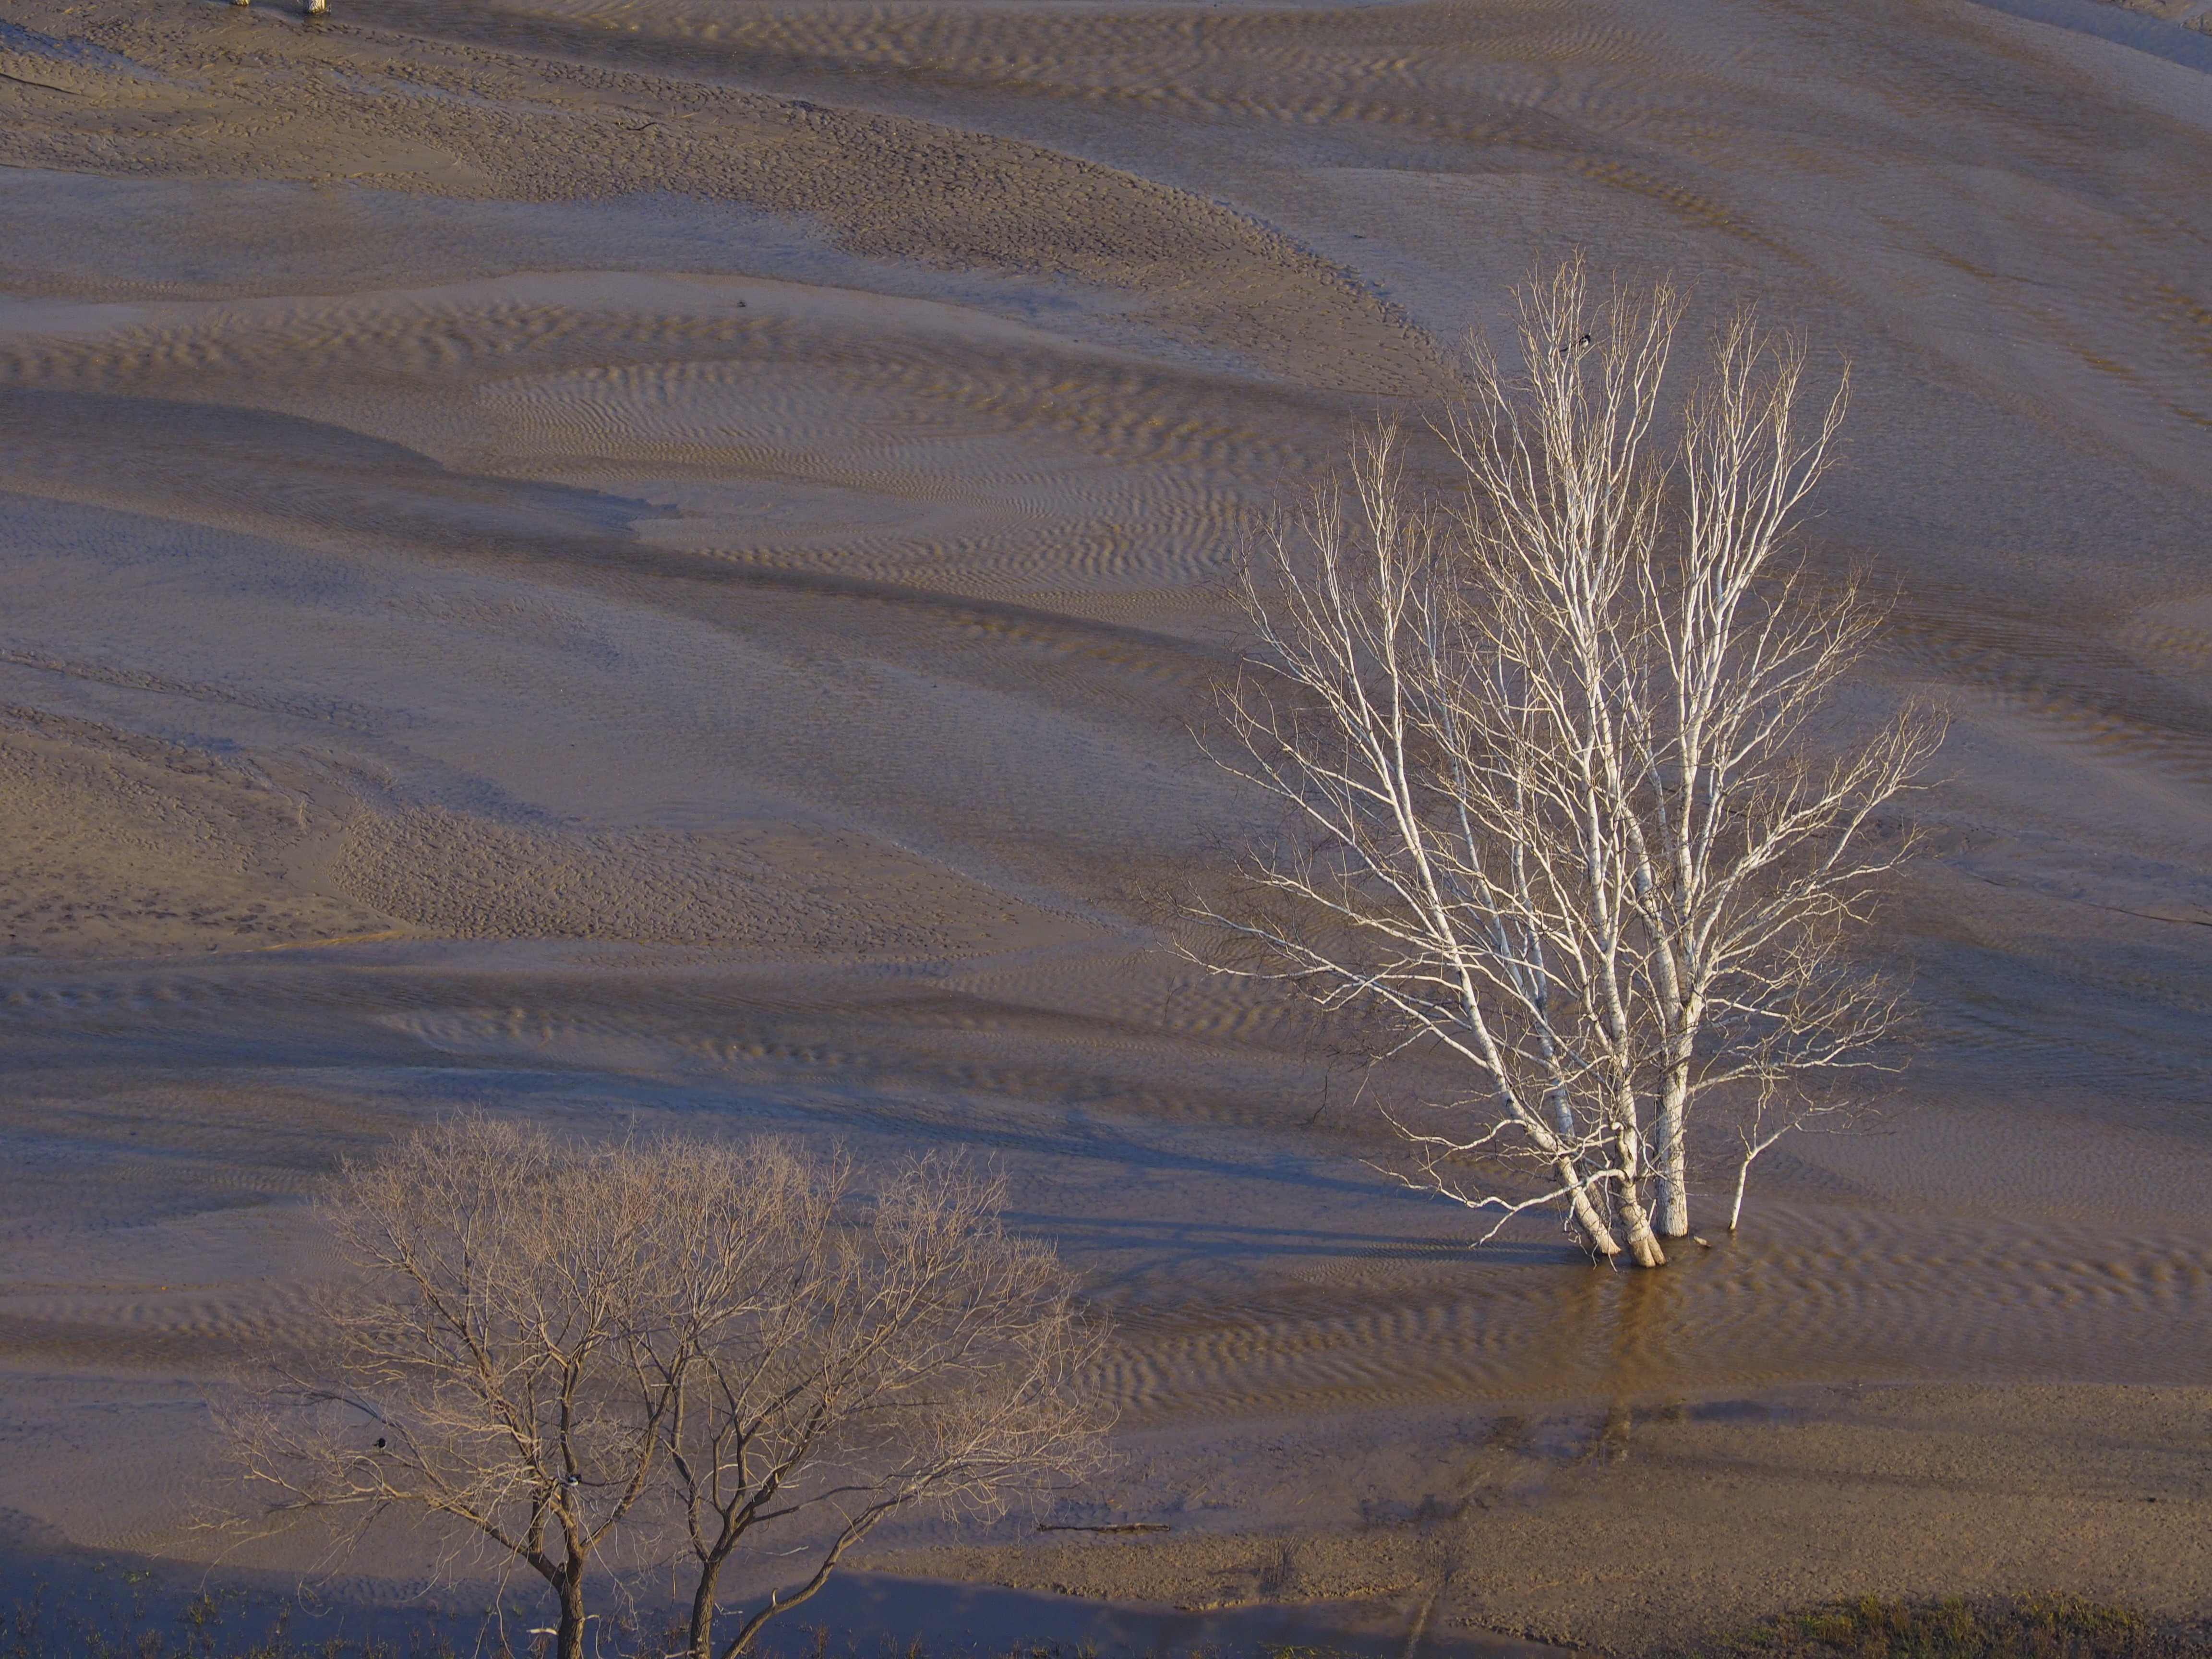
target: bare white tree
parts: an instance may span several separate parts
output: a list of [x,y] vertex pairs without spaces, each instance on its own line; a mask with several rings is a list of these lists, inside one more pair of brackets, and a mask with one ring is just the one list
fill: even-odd
[[[997,1221],[1001,1190],[955,1161],[927,1161],[904,1172],[868,1210],[855,1209],[843,1160],[817,1162],[769,1141],[737,1146],[686,1137],[597,1147],[493,1120],[466,1117],[410,1137],[380,1159],[345,1168],[325,1213],[361,1281],[331,1297],[307,1345],[274,1386],[255,1388],[225,1421],[239,1462],[276,1518],[312,1514],[334,1523],[340,1548],[392,1511],[431,1517],[452,1555],[536,1572],[556,1598],[556,1659],[580,1659],[592,1573],[698,1553],[692,1648],[709,1652],[719,1571],[754,1526],[830,1505],[842,1516],[804,1590],[818,1589],[848,1547],[887,1515],[924,1502],[985,1504],[1091,1467],[1103,1428],[1074,1376],[1101,1339],[1075,1307],[1073,1279],[1046,1248],[1008,1238]],[[766,1611],[744,1626],[739,1649],[757,1634]]]
[[1689,1154],[1700,1099],[1729,1091],[1759,1102],[1765,1126],[1743,1143],[1753,1158],[1794,1102],[1875,1060],[1898,1009],[1896,988],[1850,961],[1844,947],[1912,839],[1880,817],[1941,742],[1940,722],[1909,709],[1853,741],[1837,741],[1819,719],[1884,616],[1856,586],[1823,586],[1787,547],[1799,507],[1827,466],[1845,404],[1843,385],[1801,421],[1805,350],[1741,314],[1717,335],[1707,375],[1677,407],[1663,395],[1682,304],[1667,287],[1643,299],[1594,294],[1579,259],[1521,294],[1516,367],[1476,346],[1467,390],[1442,432],[1465,490],[1441,505],[1410,500],[1395,434],[1385,428],[1358,449],[1352,477],[1273,534],[1249,568],[1244,598],[1260,648],[1224,706],[1239,750],[1222,763],[1288,805],[1293,830],[1250,859],[1244,873],[1270,902],[1197,912],[1243,948],[1209,963],[1288,980],[1332,1009],[1379,1014],[1398,1046],[1431,1043],[1467,1069],[1467,1093],[1396,1121],[1413,1152],[1400,1178],[1507,1219],[1537,1205],[1564,1204],[1589,1249],[1659,1266],[1663,1238],[1689,1232]]

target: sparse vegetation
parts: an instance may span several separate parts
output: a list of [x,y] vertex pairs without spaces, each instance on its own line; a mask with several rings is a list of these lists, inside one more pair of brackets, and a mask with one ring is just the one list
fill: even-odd
[[[302,1638],[295,1630],[295,1608],[289,1603],[202,1589],[182,1597],[160,1594],[149,1571],[97,1564],[83,1581],[70,1588],[40,1579],[18,1587],[0,1622],[0,1659],[458,1659],[453,1644],[434,1625],[420,1622],[398,1639]],[[512,1655],[478,1650],[471,1659],[512,1659]]]
[[[1901,1601],[1864,1597],[1768,1619],[1746,1627],[1623,1656],[1626,1659],[2204,1659],[2212,1655],[2212,1627],[2161,1622],[2131,1609],[2069,1595]],[[301,1638],[293,1631],[289,1607],[261,1608],[251,1618],[204,1591],[165,1616],[155,1616],[130,1585],[115,1584],[97,1599],[55,1597],[42,1585],[17,1598],[8,1613],[2,1659],[515,1659],[505,1644],[465,1636],[457,1646],[453,1632],[427,1623],[380,1639]],[[808,1631],[811,1659],[935,1659],[927,1643],[876,1632],[863,1638],[818,1626]],[[599,1649],[604,1659],[657,1652],[681,1632],[645,1632],[623,1620]],[[1023,1642],[1006,1648],[1000,1659],[1097,1659],[1091,1649],[1050,1642]],[[1263,1647],[1260,1659],[1350,1659],[1347,1650],[1326,1646]],[[1205,1647],[1152,1655],[1150,1659],[1224,1659],[1218,1649]]]
[[[325,1215],[360,1282],[327,1301],[306,1352],[225,1418],[234,1456],[270,1522],[318,1516],[333,1526],[335,1560],[383,1515],[412,1515],[453,1559],[534,1572],[555,1597],[558,1659],[581,1659],[590,1586],[647,1564],[685,1563],[693,1587],[680,1647],[696,1659],[737,1659],[763,1629],[823,1588],[846,1553],[889,1516],[921,1506],[990,1511],[1021,1491],[1080,1474],[1098,1460],[1103,1419],[1078,1381],[1103,1334],[1076,1304],[1074,1278],[1047,1246],[1010,1236],[1000,1223],[1004,1184],[956,1155],[920,1158],[864,1194],[849,1162],[764,1140],[735,1145],[684,1135],[612,1146],[564,1139],[542,1130],[471,1116],[433,1127],[343,1173]],[[781,1586],[732,1615],[724,1586],[769,1534]]]
[[2192,1659],[2212,1652],[2212,1631],[2161,1624],[2130,1609],[2069,1595],[2054,1595],[1976,1600],[1954,1598],[1915,1602],[1866,1597],[1768,1620],[1742,1631],[1705,1638],[1673,1651],[1675,1659]]

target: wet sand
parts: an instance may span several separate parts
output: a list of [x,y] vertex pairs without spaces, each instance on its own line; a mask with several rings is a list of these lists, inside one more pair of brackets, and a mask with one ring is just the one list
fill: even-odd
[[[269,0],[0,0],[0,1507],[28,1537],[190,1565],[213,1553],[203,1391],[295,1326],[326,1260],[302,1203],[334,1159],[454,1107],[841,1138],[871,1160],[952,1140],[988,1150],[1115,1315],[1123,1463],[1054,1517],[1169,1527],[1139,1537],[915,1525],[868,1558],[880,1570],[1178,1607],[1372,1600],[1422,1642],[1494,1629],[1623,1644],[1832,1595],[2074,1588],[2179,1613],[2212,1601],[2212,87],[2201,33],[2085,0],[1317,4],[739,5],[733,0],[346,0],[312,27]],[[1742,298],[1853,364],[1849,452],[1808,537],[1823,569],[1869,571],[1899,602],[1853,707],[1925,696],[1952,713],[1940,785],[1915,803],[1935,845],[1875,949],[1917,966],[1921,1054],[1878,1118],[1762,1160],[1743,1236],[1722,1243],[1722,1182],[1699,1195],[1710,1249],[1650,1279],[1590,1269],[1544,1225],[1468,1255],[1467,1218],[1379,1182],[1377,1100],[1420,1092],[1419,1066],[1361,1081],[1302,1010],[1191,970],[1164,949],[1163,896],[1207,881],[1256,809],[1196,754],[1188,732],[1237,647],[1222,586],[1240,534],[1325,471],[1356,420],[1432,407],[1463,331],[1500,319],[1506,285],[1575,245],[1635,279],[1674,272],[1707,316]],[[398,1540],[348,1581],[389,1596],[412,1569]]]

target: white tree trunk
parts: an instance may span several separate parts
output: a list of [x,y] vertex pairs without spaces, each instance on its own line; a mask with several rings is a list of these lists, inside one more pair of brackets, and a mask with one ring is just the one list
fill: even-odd
[[1618,1133],[1619,1167],[1621,1176],[1619,1202],[1630,1255],[1638,1266],[1650,1268],[1664,1265],[1666,1260],[1638,1188],[1641,1172],[1641,1131],[1631,1116],[1622,1122]]
[[1655,1223],[1656,1230],[1662,1237],[1676,1238],[1690,1235],[1689,1206],[1686,1169],[1687,1087],[1686,1068],[1671,1069],[1665,1079],[1658,1119],[1658,1176]]
[[1632,1258],[1639,1267],[1656,1267],[1665,1265],[1666,1256],[1657,1237],[1653,1231],[1649,1217],[1641,1202],[1632,1192],[1625,1194],[1622,1202],[1623,1218],[1628,1236],[1628,1249]]
[[1561,1189],[1570,1195],[1571,1210],[1590,1249],[1608,1260],[1619,1255],[1620,1247],[1591,1200],[1588,1188],[1571,1158],[1560,1157],[1555,1167],[1561,1182]]

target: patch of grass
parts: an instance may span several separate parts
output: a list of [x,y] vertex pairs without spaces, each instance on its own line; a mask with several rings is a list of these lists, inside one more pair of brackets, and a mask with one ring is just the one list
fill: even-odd
[[1867,1597],[1771,1619],[1747,1630],[1710,1637],[1674,1651],[1681,1659],[2212,1659],[2212,1632],[2161,1625],[2132,1611],[2076,1597],[2024,1595],[1996,1600],[1904,1602]]

